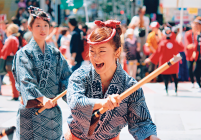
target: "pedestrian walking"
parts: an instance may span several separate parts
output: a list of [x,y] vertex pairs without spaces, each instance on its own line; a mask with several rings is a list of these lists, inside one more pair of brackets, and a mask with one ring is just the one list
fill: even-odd
[[[157,21],[153,21],[155,22],[151,22],[150,27],[153,30],[148,34],[146,42],[144,46],[144,47],[148,47],[147,48],[149,51],[149,55],[150,55],[156,52],[156,51],[158,47],[159,42],[162,40],[162,33],[159,29],[160,25]],[[156,65],[151,62],[150,63],[148,70],[149,73],[153,72],[157,67],[157,65]],[[156,82],[156,78],[155,78],[151,81]],[[145,50],[145,48],[143,49]]]
[[[151,62],[155,64],[156,66],[159,62],[159,66],[160,66],[169,61],[173,56],[178,54],[179,52],[183,51],[184,48],[182,44],[179,44],[176,40],[171,38],[172,33],[170,28],[166,27],[165,36],[166,34],[166,39],[163,39],[159,44],[157,49],[155,53],[153,53],[150,57],[145,60],[145,63]],[[162,73],[163,78],[165,83],[165,88],[168,95],[168,84],[172,77],[174,78],[175,86],[175,92],[177,95],[178,77],[177,75],[179,71],[179,63],[178,63],[176,64],[175,64]]]
[[83,44],[84,48],[84,49],[82,53],[82,57],[84,61],[83,61],[82,65],[89,65],[90,64],[89,55],[89,44],[87,42],[88,30],[88,26],[86,25],[85,24],[82,28],[82,30],[84,34],[83,40],[84,46]]
[[196,66],[194,71],[197,83],[198,83],[199,87],[199,92],[201,92],[201,85],[200,81],[201,73],[200,74],[201,66],[201,17],[198,16],[196,19],[196,24],[198,24],[198,28],[197,39],[197,45],[196,43],[195,48],[192,55],[192,59],[196,61]]
[[[41,140],[48,139],[57,140],[61,138],[62,132],[62,119],[61,110],[59,106],[51,100],[62,92],[67,88],[68,83],[68,79],[71,74],[71,72],[68,66],[67,62],[57,48],[49,45],[45,42],[45,38],[46,38],[49,32],[49,26],[50,24],[48,15],[40,9],[35,7],[30,7],[30,16],[28,22],[28,28],[33,33],[33,37],[29,43],[18,51],[15,56],[13,62],[13,66],[12,71],[15,78],[17,90],[21,93],[21,99],[17,115],[16,136],[18,140],[26,139]],[[35,115],[35,112],[43,106],[47,109],[38,115]],[[62,98],[65,100],[67,98]]]
[[71,58],[70,47],[70,43],[71,37],[69,29],[66,27],[64,28],[63,28],[61,32],[63,36],[62,36],[60,41],[61,47],[59,48],[60,50],[64,49],[65,51],[64,56],[65,54],[66,59],[70,60],[69,59]]
[[84,35],[83,31],[78,28],[77,23],[77,19],[76,21],[75,17],[69,17],[69,19],[68,24],[71,31],[71,37],[70,46],[70,50],[71,56],[70,63],[72,66],[72,71],[74,71],[80,67],[83,61],[82,55],[83,49],[84,51],[83,35]]
[[[3,77],[4,77],[4,75],[0,75],[0,95],[2,95],[1,88],[3,82]],[[3,48],[3,43],[0,41],[0,57],[1,57],[1,50]],[[1,40],[1,39],[0,39]]]
[[137,54],[140,50],[140,42],[139,44],[136,38],[133,33],[134,33],[134,30],[130,28],[128,29],[127,29],[126,33],[126,37],[124,45],[124,51],[126,54],[126,58],[128,62],[128,71],[129,75],[135,79],[136,79],[137,67]]
[[[82,140],[80,139],[89,140],[93,139],[96,140],[119,140],[119,136],[121,129],[128,124],[129,126],[129,131],[135,139],[144,140],[159,140],[156,135],[156,125],[152,122],[151,117],[145,102],[145,98],[143,93],[142,88],[139,89],[131,95],[122,101],[120,101],[120,94],[130,87],[136,84],[136,80],[128,75],[122,68],[118,61],[121,51],[121,45],[120,36],[122,32],[120,26],[120,21],[109,20],[105,22],[99,21],[95,21],[95,23],[98,27],[89,35],[88,40],[89,45],[90,43],[89,54],[90,60],[92,64],[88,66],[82,66],[72,74],[69,80],[67,95],[68,103],[71,109],[71,113],[67,120],[69,127],[68,131],[64,136],[66,140]],[[110,109],[110,110],[101,115],[101,116],[94,133],[89,137],[88,132],[90,125],[92,113],[103,107]]]
[[145,60],[146,56],[143,52],[143,47],[146,42],[147,34],[148,36],[149,24],[150,22],[148,17],[146,16],[145,15],[146,11],[146,7],[144,6],[142,7],[140,7],[138,11],[138,15],[134,16],[131,21],[130,24],[130,25],[134,25],[136,26],[135,31],[135,35],[136,35],[141,46],[140,48],[140,52],[142,59],[141,57],[141,62],[143,62]]
[[[7,28],[6,34],[8,38],[7,38],[3,47],[1,50],[1,58],[5,60],[9,57],[11,58],[15,55],[18,50],[19,46],[19,41],[17,37],[18,36],[19,36],[18,30],[18,26],[15,24],[10,24]],[[11,82],[12,90],[12,99],[10,99],[15,101],[18,100],[19,94],[19,93],[16,88],[15,85],[15,81],[13,75],[11,71],[8,71],[9,78]]]

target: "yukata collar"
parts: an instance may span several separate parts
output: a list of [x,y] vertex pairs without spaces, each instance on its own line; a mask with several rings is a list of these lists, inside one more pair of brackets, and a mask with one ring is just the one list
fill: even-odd
[[[117,59],[117,67],[112,79],[109,86],[114,83],[117,84],[121,84],[122,86],[122,79],[124,79],[125,71],[123,70],[121,65]],[[92,77],[93,79],[91,80],[99,80],[101,83],[101,79],[100,76],[96,71],[92,64],[91,63],[92,67]],[[107,94],[107,91],[106,92]]]
[[[31,43],[31,46],[37,49],[37,51],[43,54],[42,51],[35,40],[34,39],[33,37],[32,37],[29,43],[30,45]],[[49,53],[49,51],[47,43],[45,41],[45,47],[44,54]]]

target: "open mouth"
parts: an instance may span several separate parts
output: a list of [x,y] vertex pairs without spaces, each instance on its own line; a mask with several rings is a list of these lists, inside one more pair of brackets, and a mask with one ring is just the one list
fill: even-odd
[[102,68],[104,65],[104,63],[99,63],[101,64],[96,64],[97,69],[98,68]]

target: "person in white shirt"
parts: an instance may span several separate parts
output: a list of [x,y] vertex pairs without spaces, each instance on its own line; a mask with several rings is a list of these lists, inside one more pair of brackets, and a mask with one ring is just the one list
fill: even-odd
[[61,44],[61,48],[65,48],[66,50],[65,57],[68,59],[72,58],[71,57],[70,48],[70,44],[71,36],[68,28],[66,27],[65,26],[61,32],[63,36],[61,37],[60,44]]
[[143,63],[144,59],[145,61],[146,55],[144,55],[143,50],[143,46],[146,42],[146,38],[148,34],[149,26],[149,24],[150,22],[148,17],[144,16],[146,11],[146,7],[144,6],[142,7],[140,7],[138,11],[138,15],[134,16],[131,21],[130,23],[131,27],[133,25],[137,26],[136,27],[134,31],[134,33],[137,38],[139,43],[141,44],[140,49],[141,60]]

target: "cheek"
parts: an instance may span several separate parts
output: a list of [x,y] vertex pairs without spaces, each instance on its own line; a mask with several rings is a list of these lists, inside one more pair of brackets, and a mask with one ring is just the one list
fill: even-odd
[[111,54],[111,53],[107,53],[103,55],[102,55],[101,59],[106,63],[112,64],[111,63],[116,60],[115,59],[114,55]]

